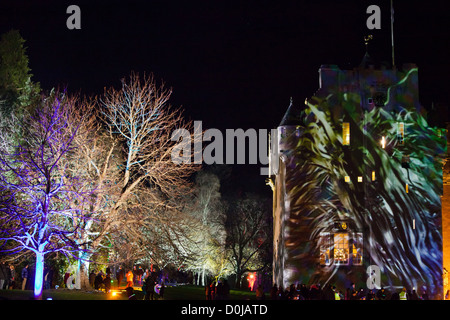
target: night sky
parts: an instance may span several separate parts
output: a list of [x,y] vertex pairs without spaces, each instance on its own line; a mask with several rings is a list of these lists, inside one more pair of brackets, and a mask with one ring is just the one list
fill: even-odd
[[[203,128],[233,129],[264,128],[276,128],[289,104],[290,97],[300,104],[318,89],[318,70],[321,64],[336,64],[343,69],[358,66],[365,52],[363,37],[369,34],[375,35],[368,51],[375,60],[391,62],[390,35],[390,2],[385,0],[303,1],[96,1],[0,1],[0,33],[17,28],[25,40],[34,82],[39,82],[44,90],[66,85],[69,91],[90,95],[102,95],[104,87],[119,86],[121,78],[128,76],[131,71],[151,73],[174,89],[170,104],[183,107],[185,116],[193,120],[203,120]],[[394,1],[395,16],[394,29],[396,65],[413,61],[419,68],[419,86],[421,103],[428,109],[432,102],[449,104],[449,87],[450,55],[449,42],[450,6],[444,1]],[[252,187],[270,194],[270,188],[264,185],[264,177],[258,175],[260,166],[240,166],[232,183],[240,183],[244,189]],[[381,30],[368,30],[366,26],[366,8],[372,4],[380,5],[382,20]],[[81,8],[81,30],[70,30],[65,26],[68,15],[65,10],[72,3]]]

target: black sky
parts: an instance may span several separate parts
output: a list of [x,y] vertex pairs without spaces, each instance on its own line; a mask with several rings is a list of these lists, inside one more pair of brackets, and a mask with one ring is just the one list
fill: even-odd
[[[68,90],[90,95],[102,94],[104,87],[118,86],[121,78],[129,75],[131,71],[150,72],[173,88],[171,105],[184,107],[186,117],[203,121],[203,128],[256,128],[275,128],[279,123],[292,97],[300,103],[318,89],[318,69],[321,64],[336,64],[342,68],[351,68],[359,64],[365,52],[363,36],[371,33],[375,37],[368,53],[380,61],[390,61],[390,15],[389,0],[369,0],[247,1],[67,1],[63,0],[31,1],[8,1],[0,0],[0,33],[17,28],[25,39],[34,81],[40,82],[42,88],[47,90],[57,86],[67,86]],[[449,42],[450,6],[444,1],[404,1],[394,0],[395,16],[394,30],[396,63],[413,62],[419,66],[420,102],[426,107],[438,102],[450,104],[448,75],[450,70],[450,51]],[[371,4],[378,4],[382,11],[382,30],[368,30],[366,26],[366,8]],[[76,3],[81,9],[81,30],[66,29],[66,7]]]

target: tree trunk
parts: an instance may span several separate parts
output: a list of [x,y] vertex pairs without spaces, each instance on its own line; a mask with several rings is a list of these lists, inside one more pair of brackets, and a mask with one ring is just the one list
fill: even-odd
[[36,300],[42,300],[43,283],[44,273],[44,254],[41,252],[36,252],[36,263],[35,274],[34,295]]
[[205,286],[205,266],[203,266],[201,276],[201,286]]
[[75,289],[92,290],[92,288],[89,283],[89,275],[88,275],[90,255],[86,253],[82,252],[80,252],[76,267],[75,283],[74,287]]
[[241,289],[242,285],[242,274],[243,276],[242,272],[238,271],[236,274],[235,286],[237,289]]

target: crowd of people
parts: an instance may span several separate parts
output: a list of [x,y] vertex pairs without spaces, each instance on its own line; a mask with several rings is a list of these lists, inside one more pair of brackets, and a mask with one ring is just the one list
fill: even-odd
[[[104,290],[108,294],[111,290],[111,272],[110,268],[106,268],[106,272],[105,273],[101,270],[97,272],[96,273],[93,269],[90,273],[89,276],[89,283],[91,287],[97,290]],[[66,281],[67,273],[66,272],[65,279],[65,283]]]
[[[34,270],[29,270],[29,266],[26,262],[22,269],[19,268],[20,272],[18,272],[13,264],[9,264],[4,261],[0,262],[0,290],[9,289],[9,290],[16,289],[27,290],[31,289],[34,281]],[[49,289],[52,283],[53,271],[49,268],[44,268],[44,289]]]
[[[134,266],[133,268],[126,271],[121,267],[118,268],[115,273],[115,277],[117,281],[116,287],[119,289],[124,287],[130,300],[135,299],[134,287],[140,287],[144,295],[144,300],[152,300],[165,297],[164,296],[165,285],[163,280],[160,285],[158,283],[156,274],[148,269],[144,269],[140,266]],[[106,268],[105,273],[101,270],[97,272],[93,270],[89,276],[90,285],[95,289],[108,293],[111,291],[112,275],[110,268]]]
[[419,296],[415,289],[411,290],[404,288],[398,291],[389,292],[383,287],[377,290],[375,289],[367,289],[361,288],[357,290],[354,283],[344,291],[337,288],[333,285],[328,284],[322,288],[321,284],[314,284],[310,286],[303,284],[291,285],[285,289],[281,286],[273,285],[267,297],[261,285],[256,290],[256,298],[262,300],[268,298],[272,300],[428,300],[428,295],[426,291],[423,291],[421,295]]
[[[258,285],[256,291],[256,298],[260,300],[266,299],[277,300],[428,300],[428,293],[424,289],[419,295],[417,291],[404,288],[391,292],[383,288],[371,290],[362,288],[358,290],[353,282],[346,290],[340,290],[336,286],[328,284],[323,287],[319,284],[308,285],[300,284],[292,284],[286,288],[275,284],[270,288],[264,289],[262,284]],[[144,269],[140,266],[136,266],[126,271],[120,266],[116,271],[117,289],[124,286],[131,300],[134,296],[133,287],[140,287],[143,291],[145,300],[152,300],[164,297],[165,282],[158,278],[156,273],[148,269]],[[29,289],[32,281],[28,263],[23,267],[20,273],[16,272],[14,265],[3,262],[0,265],[0,290],[19,288],[23,290]],[[105,271],[92,271],[89,275],[89,282],[92,288],[110,293],[113,281],[111,270],[108,266]],[[230,287],[226,279],[212,282],[205,286],[205,292],[206,300],[224,300],[229,299]],[[50,269],[45,269],[44,274],[44,288],[48,290],[51,286],[52,273]],[[64,275],[64,283],[66,288],[71,288],[74,282],[74,275],[68,272]],[[447,292],[445,299],[450,299],[450,292]]]
[[9,265],[4,262],[0,262],[0,290],[3,289],[13,289],[15,286],[17,279],[16,273],[14,265]]

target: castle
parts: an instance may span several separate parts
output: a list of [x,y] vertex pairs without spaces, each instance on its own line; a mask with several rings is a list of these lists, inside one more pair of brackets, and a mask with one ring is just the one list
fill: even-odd
[[[284,287],[294,283],[329,284],[347,288],[354,282],[358,288],[389,288],[395,291],[404,287],[440,300],[447,289],[447,272],[450,267],[448,232],[450,229],[450,163],[446,162],[447,138],[445,128],[428,124],[425,109],[419,104],[418,69],[415,64],[404,64],[400,70],[376,66],[367,52],[360,65],[350,70],[343,70],[334,65],[322,65],[319,70],[319,90],[301,106],[291,103],[278,128],[278,170],[269,178],[273,191],[274,239],[273,282]],[[376,267],[379,274],[367,274]]]

